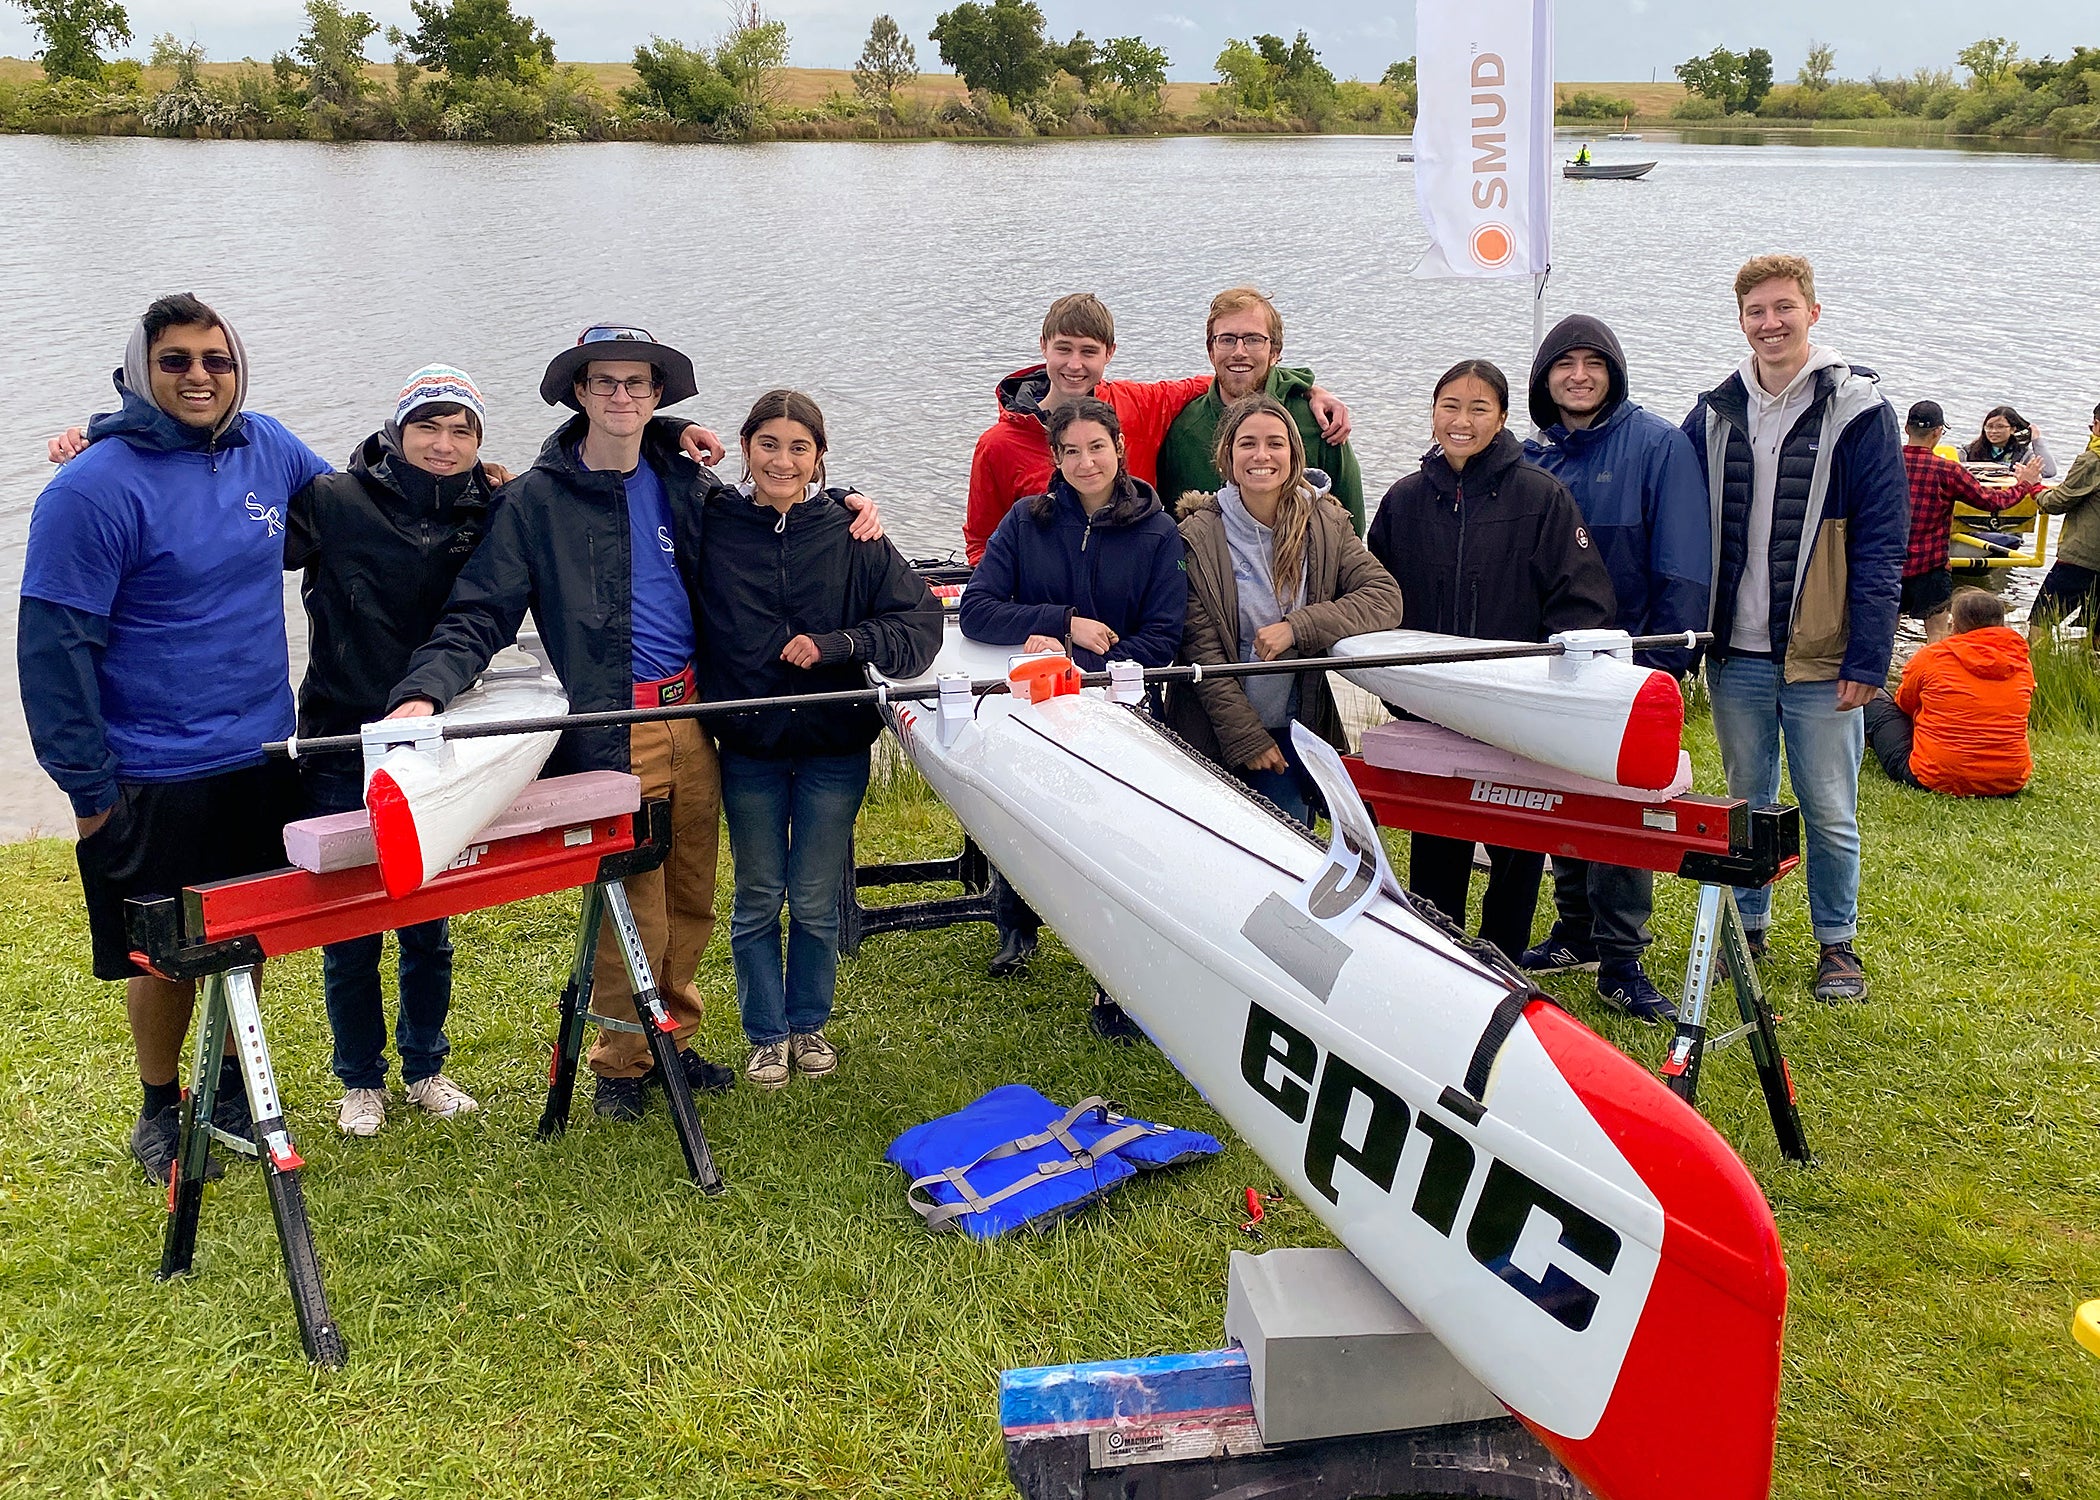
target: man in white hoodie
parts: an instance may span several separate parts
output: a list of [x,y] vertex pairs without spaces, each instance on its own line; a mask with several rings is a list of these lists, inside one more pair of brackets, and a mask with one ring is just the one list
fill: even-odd
[[[1781,742],[1805,830],[1810,921],[1821,951],[1813,994],[1831,1003],[1864,998],[1868,982],[1855,949],[1860,868],[1856,783],[1865,739],[1862,709],[1886,680],[1891,658],[1909,524],[1908,492],[1896,414],[1879,392],[1877,376],[1810,340],[1820,314],[1811,265],[1798,255],[1763,255],[1746,262],[1735,279],[1740,324],[1752,353],[1740,368],[1702,398],[1684,423],[1706,478],[1713,525],[1712,642],[1705,667],[1729,792],[1761,804],[1778,800]],[[1753,953],[1762,955],[1770,912],[1769,889],[1737,890]]]

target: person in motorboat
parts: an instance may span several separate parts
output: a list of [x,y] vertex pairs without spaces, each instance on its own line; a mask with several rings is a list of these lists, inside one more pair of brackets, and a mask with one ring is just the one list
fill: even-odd
[[[761,395],[739,429],[746,478],[709,494],[704,505],[706,539],[692,599],[698,635],[701,696],[713,701],[843,690],[864,686],[869,665],[893,678],[915,678],[929,667],[942,642],[943,610],[929,588],[889,540],[855,540],[840,491],[824,489],[827,437],[822,412],[809,396],[784,388]],[[873,707],[768,710],[713,720],[735,879],[730,938],[741,1019],[749,1047],[743,1077],[762,1090],[784,1087],[793,1073],[820,1079],[836,1070],[839,1054],[824,1032],[833,1008],[839,950],[841,890],[849,874],[854,822],[870,778],[870,748],[882,724]],[[784,960],[780,927],[783,903],[789,912]]]
[[[194,1012],[196,985],[146,973],[132,961],[124,901],[281,866],[283,823],[299,814],[298,776],[290,762],[265,760],[259,747],[294,731],[282,586],[285,519],[290,500],[330,466],[271,417],[244,410],[250,369],[242,340],[218,312],[187,293],[157,298],[133,327],[115,381],[123,407],[90,423],[91,448],[62,467],[40,494],[29,519],[16,646],[22,703],[37,761],[72,801],[95,977],[122,982],[143,1099],[130,1150],[150,1180],[166,1182],[179,1143],[179,1056]],[[231,1134],[251,1135],[253,1125],[230,1037],[213,1122]]]
[[1210,387],[1175,416],[1159,452],[1157,487],[1163,504],[1176,513],[1182,496],[1190,492],[1215,494],[1225,481],[1214,460],[1217,431],[1229,406],[1259,392],[1282,403],[1297,427],[1309,467],[1327,474],[1332,495],[1345,506],[1360,537],[1365,525],[1362,479],[1356,455],[1347,440],[1330,441],[1324,432],[1312,399],[1317,388],[1310,369],[1283,368],[1279,363],[1284,347],[1284,322],[1271,300],[1249,285],[1224,290],[1212,300],[1205,325],[1205,347],[1215,375]]
[[2009,488],[1984,488],[1967,468],[1934,452],[1944,432],[1945,420],[1941,404],[1928,400],[1914,403],[1906,416],[1903,454],[1910,504],[1910,522],[1899,604],[1899,613],[1922,620],[1928,644],[1948,635],[1954,584],[1949,559],[1954,506],[1959,502],[1994,514],[2011,506],[2039,490],[2040,462],[2035,457],[2013,467],[2017,483]]
[[[1433,445],[1416,471],[1390,487],[1370,525],[1369,549],[1400,585],[1408,628],[1479,638],[1541,642],[1560,631],[1609,627],[1617,607],[1609,573],[1567,487],[1525,460],[1521,443],[1507,429],[1509,385],[1500,369],[1485,360],[1467,359],[1445,372],[1431,394]],[[1480,935],[1514,962],[1529,949],[1545,855],[1490,846],[1491,873],[1484,898]],[[1408,888],[1463,925],[1472,866],[1472,841],[1412,834]]]
[[[1569,488],[1614,585],[1616,626],[1638,636],[1703,630],[1707,624],[1711,565],[1711,523],[1703,483],[1689,439],[1675,425],[1631,400],[1625,356],[1615,332],[1597,318],[1576,314],[1549,331],[1534,358],[1528,391],[1529,412],[1540,433],[1524,444],[1525,458],[1558,478]],[[1631,1014],[1662,1014],[1670,1004],[1642,967],[1653,909],[1653,872],[1556,856],[1552,859],[1556,918],[1549,935],[1525,951],[1519,963],[1529,972],[1594,971],[1600,997]],[[1674,648],[1643,654],[1639,663],[1682,678],[1697,666],[1693,650]]]
[[[460,574],[441,620],[389,697],[393,718],[439,711],[474,682],[495,654],[513,641],[528,607],[574,713],[669,706],[694,698],[696,636],[690,597],[703,557],[704,501],[721,481],[685,458],[652,419],[657,410],[696,394],[692,360],[637,326],[596,322],[550,360],[539,388],[545,402],[569,406],[577,414],[547,438],[533,467],[506,486],[485,538]],[[639,776],[643,798],[669,801],[673,839],[663,865],[623,882],[662,1001],[675,1022],[683,1079],[659,1079],[642,1036],[601,1027],[589,1054],[596,1114],[616,1122],[641,1118],[652,1086],[722,1092],[736,1074],[690,1049],[703,1012],[694,974],[713,929],[721,783],[714,746],[696,720],[682,719],[568,732],[547,762],[550,774],[610,768]],[[615,1016],[632,992],[609,914],[597,943],[593,1008]],[[872,505],[862,500],[855,533],[881,529]]]
[[[1044,492],[1013,507],[995,530],[960,601],[959,624],[968,639],[1030,651],[1068,654],[1084,671],[1101,671],[1111,657],[1158,668],[1172,663],[1182,640],[1188,591],[1182,539],[1151,486],[1129,474],[1120,419],[1113,405],[1083,396],[1052,411],[1047,432],[1058,465]],[[989,968],[995,978],[1019,973],[1036,947],[1040,919],[1001,876],[996,882],[1000,947]],[[1134,1040],[1138,1030],[1098,986],[1090,1020],[1097,1033],[1115,1040]]]
[[[1860,711],[1886,680],[1893,650],[1909,524],[1909,496],[1896,419],[1874,373],[1810,339],[1820,315],[1811,264],[1797,255],[1761,255],[1745,263],[1734,280],[1739,326],[1751,351],[1741,367],[1701,397],[1683,424],[1705,475],[1718,546],[1706,678],[1729,793],[1761,807],[1779,797],[1781,745],[1804,831],[1810,918],[1820,955],[1812,994],[1826,1004],[1858,1000],[1867,992],[1867,975],[1855,948],[1860,870],[1857,786],[1865,733]],[[1737,888],[1736,897],[1754,957],[1765,952],[1771,889]]]
[[1573,160],[1576,166],[1587,166],[1591,164],[1592,158],[1589,144],[1585,141],[1579,148]]
[[[997,384],[998,417],[979,437],[973,450],[964,519],[965,560],[976,565],[997,526],[1018,502],[1046,491],[1055,465],[1047,436],[1048,416],[1061,406],[1092,395],[1114,407],[1123,425],[1127,468],[1141,483],[1154,484],[1162,444],[1176,415],[1211,388],[1213,375],[1148,383],[1112,381],[1104,377],[1116,350],[1115,323],[1109,309],[1091,293],[1073,293],[1055,300],[1043,320],[1039,344],[1042,362],[1013,372]],[[1349,412],[1325,391],[1314,386],[1307,394],[1329,440],[1340,444],[1349,438]]]
[[1864,711],[1867,739],[1885,773],[1899,784],[1952,796],[1975,797],[2009,796],[2023,790],[2033,771],[2027,723],[2035,686],[2027,639],[2005,624],[2006,608],[2003,598],[1982,588],[1963,588],[1954,597],[1950,612],[1953,631],[1912,655],[1894,695],[1880,690]]
[[[1214,494],[1191,492],[1181,497],[1179,530],[1187,549],[1188,604],[1180,659],[1205,665],[1322,656],[1339,638],[1400,627],[1403,598],[1391,575],[1365,547],[1322,470],[1308,469],[1300,424],[1282,402],[1258,392],[1233,403],[1217,428],[1212,464],[1231,479]],[[1300,721],[1339,749],[1347,749],[1345,729],[1324,671],[1244,679],[1212,678],[1198,684],[1175,684],[1168,697],[1168,724],[1190,744],[1302,824],[1309,826],[1317,789],[1292,742],[1290,724]]]
[[2100,405],[2095,406],[2087,449],[2074,461],[2061,483],[2041,493],[2037,501],[2040,510],[2063,517],[2055,558],[2030,611],[2030,638],[2038,640],[2058,625],[2083,617],[2089,648],[2100,644],[2100,633],[2093,628],[2100,617]]
[[1995,463],[2017,468],[2033,459],[2039,459],[2041,478],[2054,478],[2058,473],[2057,467],[2039,433],[2011,405],[1998,405],[1987,413],[1977,437],[1963,451],[1964,460],[1971,463]]

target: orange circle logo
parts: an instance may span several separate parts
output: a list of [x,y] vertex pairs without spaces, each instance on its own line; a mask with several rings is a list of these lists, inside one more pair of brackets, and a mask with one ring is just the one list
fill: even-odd
[[1470,247],[1473,258],[1484,268],[1494,268],[1504,265],[1512,258],[1514,251],[1513,237],[1507,228],[1497,223],[1487,223],[1476,229],[1471,238]]

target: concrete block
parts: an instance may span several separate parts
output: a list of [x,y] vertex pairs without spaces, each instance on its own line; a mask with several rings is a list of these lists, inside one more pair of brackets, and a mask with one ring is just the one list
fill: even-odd
[[1235,1251],[1230,1259],[1225,1333],[1247,1351],[1254,1406],[1264,1441],[1273,1444],[1362,1433],[1397,1431],[1506,1417],[1506,1410],[1363,1265],[1345,1250],[1279,1249],[1257,1254]]

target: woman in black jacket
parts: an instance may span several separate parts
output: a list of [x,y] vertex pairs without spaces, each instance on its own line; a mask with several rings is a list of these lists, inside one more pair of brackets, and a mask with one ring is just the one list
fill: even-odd
[[[1506,430],[1509,390],[1504,374],[1488,361],[1466,360],[1444,373],[1433,393],[1432,427],[1435,443],[1417,473],[1401,479],[1387,493],[1369,530],[1368,547],[1400,585],[1407,628],[1478,638],[1541,642],[1559,631],[1610,627],[1617,609],[1609,577],[1568,490],[1555,477],[1523,461],[1522,444]],[[1528,947],[1544,859],[1543,854],[1490,847],[1491,875],[1484,898],[1480,934],[1514,960]],[[1472,842],[1415,834],[1411,840],[1409,888],[1463,926],[1472,862]]]
[[[867,665],[895,677],[918,676],[929,667],[941,643],[944,614],[929,588],[888,540],[855,541],[840,492],[822,489],[826,431],[817,403],[797,391],[774,390],[759,398],[739,431],[747,479],[709,495],[705,513],[706,544],[694,599],[702,696],[709,700],[814,693],[865,686]],[[873,707],[778,709],[714,720],[735,874],[731,945],[742,1022],[751,1048],[744,1078],[759,1088],[782,1088],[794,1071],[815,1079],[835,1071],[838,1055],[824,1033],[834,998],[839,941],[839,907],[854,823],[870,777],[870,747],[882,727]],[[783,901],[790,912],[784,965],[779,933]]]

